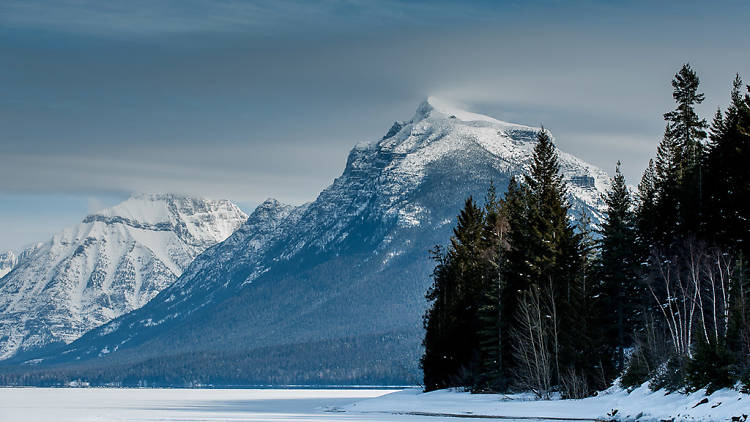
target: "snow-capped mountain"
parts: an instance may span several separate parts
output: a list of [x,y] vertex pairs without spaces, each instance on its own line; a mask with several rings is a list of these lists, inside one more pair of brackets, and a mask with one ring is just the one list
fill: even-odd
[[[125,364],[122,377],[141,377],[162,381],[166,374],[179,374],[204,383],[336,384],[341,383],[413,383],[419,381],[418,361],[422,336],[421,318],[427,304],[424,298],[433,265],[427,249],[448,242],[455,219],[467,195],[481,200],[492,180],[502,194],[510,179],[528,169],[538,129],[509,123],[458,109],[431,97],[422,103],[409,121],[396,122],[381,140],[357,145],[350,153],[343,173],[311,203],[295,207],[268,200],[252,213],[245,225],[222,243],[199,255],[178,280],[141,308],[92,331],[65,348],[62,354],[40,356],[41,365],[75,363],[77,376],[100,377],[94,365]],[[596,223],[604,206],[600,195],[610,183],[605,172],[561,151],[560,161],[575,210],[586,210]],[[182,368],[191,368],[188,376]]]
[[18,258],[13,251],[7,251],[0,254],[0,279],[7,274],[16,266],[18,262]]
[[174,195],[135,195],[121,204],[89,215],[78,225],[55,234],[51,239],[26,250],[13,270],[0,280],[0,359],[6,359],[20,352],[26,352],[55,343],[69,343],[87,331],[125,313],[142,306],[177,278],[194,258],[209,247],[224,240],[247,220],[247,215],[229,201],[196,199]]

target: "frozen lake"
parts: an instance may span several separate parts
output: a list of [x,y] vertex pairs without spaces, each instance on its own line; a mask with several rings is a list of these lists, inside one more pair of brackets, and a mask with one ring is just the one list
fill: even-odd
[[14,388],[0,388],[0,422],[42,422],[137,421],[263,421],[267,422],[302,421],[308,422],[341,421],[450,421],[455,422],[457,418],[444,418],[400,415],[343,413],[335,409],[357,401],[389,393],[395,390],[351,390],[265,389],[261,390],[167,389],[112,389],[96,388],[74,389]]

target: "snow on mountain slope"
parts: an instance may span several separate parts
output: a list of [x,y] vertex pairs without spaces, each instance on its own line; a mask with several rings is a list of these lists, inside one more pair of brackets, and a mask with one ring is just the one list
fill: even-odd
[[27,250],[18,264],[7,276],[0,279],[0,359],[58,342],[70,343],[85,332],[127,312],[142,306],[177,278],[195,257],[209,247],[225,239],[246,220],[247,216],[231,202],[197,199],[174,195],[136,195],[118,205],[89,215],[78,225],[56,234],[48,241]]
[[7,274],[17,265],[18,261],[18,257],[11,251],[7,251],[7,252],[0,254],[0,278],[4,277]]
[[[312,202],[295,208],[270,200],[260,206],[232,236],[198,256],[179,279],[143,307],[90,332],[55,355],[40,356],[42,366],[94,360],[96,366],[105,350],[108,363],[159,360],[158,374],[147,367],[138,367],[139,374],[158,380],[163,372],[178,373],[188,367],[195,378],[212,383],[209,373],[224,382],[292,384],[297,383],[416,383],[422,331],[421,318],[427,304],[424,298],[433,265],[427,250],[448,241],[455,218],[469,194],[482,201],[491,180],[502,194],[510,179],[528,170],[538,129],[504,122],[452,107],[432,97],[420,104],[411,120],[395,123],[381,140],[356,145],[350,153],[343,173]],[[597,224],[604,206],[601,197],[609,182],[605,172],[561,151],[560,164],[570,192],[574,213],[587,212]],[[225,370],[217,362],[227,363]]]

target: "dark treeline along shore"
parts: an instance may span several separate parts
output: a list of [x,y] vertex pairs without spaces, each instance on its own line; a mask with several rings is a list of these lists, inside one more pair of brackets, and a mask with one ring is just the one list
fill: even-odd
[[580,398],[607,387],[619,376],[622,387],[634,387],[649,381],[651,389],[692,390],[706,387],[710,391],[739,384],[750,390],[750,275],[747,262],[750,245],[750,86],[744,86],[738,74],[732,84],[729,105],[716,113],[710,126],[693,108],[704,100],[697,74],[686,63],[672,80],[675,109],[663,115],[667,126],[655,157],[646,169],[635,193],[631,193],[618,167],[605,198],[606,213],[602,226],[593,231],[584,220],[574,226],[555,148],[545,130],[539,132],[530,172],[511,181],[502,200],[491,185],[482,206],[469,197],[460,213],[448,247],[435,247],[433,284],[426,296],[432,304],[425,316],[424,354],[421,360],[426,390],[460,386],[479,392],[530,390],[544,398],[557,391],[565,398]]

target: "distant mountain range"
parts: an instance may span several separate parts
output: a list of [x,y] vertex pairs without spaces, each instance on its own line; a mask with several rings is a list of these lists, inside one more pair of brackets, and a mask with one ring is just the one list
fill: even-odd
[[247,215],[229,201],[213,201],[173,195],[138,195],[112,208],[89,215],[78,225],[56,234],[49,240],[26,250],[18,257],[10,253],[0,256],[0,268],[8,268],[0,281],[0,359],[6,359],[18,353],[24,354],[54,344],[71,342],[87,331],[144,305],[160,291],[177,279],[196,256],[212,245],[224,240],[245,222]]
[[[418,360],[421,353],[422,316],[427,304],[424,296],[434,264],[427,251],[436,244],[447,244],[456,215],[470,194],[481,202],[492,180],[502,194],[510,179],[528,170],[538,128],[508,123],[458,109],[432,97],[419,105],[412,119],[394,123],[381,140],[356,146],[350,153],[343,173],[311,203],[293,207],[271,199],[260,205],[234,234],[199,255],[176,280],[143,306],[90,331],[71,344],[13,361],[25,369],[6,368],[10,382],[23,372],[31,382],[42,384],[81,378],[95,383],[176,385],[323,384],[412,384],[421,381]],[[604,205],[600,197],[610,183],[605,172],[561,151],[560,164],[569,188],[574,215],[585,213],[598,224]]]

